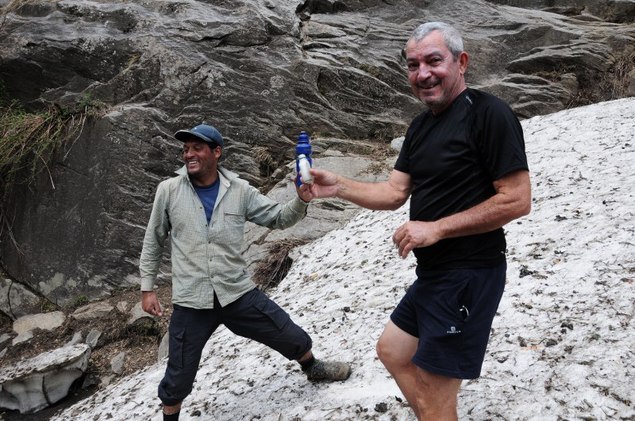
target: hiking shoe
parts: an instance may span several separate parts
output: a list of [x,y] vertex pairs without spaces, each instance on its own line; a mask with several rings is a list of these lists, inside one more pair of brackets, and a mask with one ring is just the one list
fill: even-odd
[[338,362],[324,361],[316,359],[314,363],[305,371],[308,380],[313,382],[326,381],[338,381],[345,380],[351,375],[351,369],[348,363]]

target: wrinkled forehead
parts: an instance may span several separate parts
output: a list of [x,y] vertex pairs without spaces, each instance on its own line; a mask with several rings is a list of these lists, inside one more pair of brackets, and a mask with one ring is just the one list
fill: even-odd
[[407,43],[404,51],[406,58],[423,56],[439,55],[443,56],[449,54],[450,52],[441,33],[438,31],[434,31],[424,38],[419,40],[410,39]]

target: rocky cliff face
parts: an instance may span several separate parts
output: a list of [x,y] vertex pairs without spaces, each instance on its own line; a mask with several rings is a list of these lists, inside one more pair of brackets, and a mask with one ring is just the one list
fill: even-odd
[[411,119],[422,107],[409,93],[401,51],[413,27],[427,20],[444,20],[462,29],[471,59],[468,84],[498,94],[510,103],[521,117],[553,112],[572,105],[635,94],[633,63],[635,6],[633,1],[512,0],[508,1],[360,0],[353,1],[311,0],[292,2],[280,0],[164,1],[0,1],[5,15],[0,22],[0,76],[6,95],[35,110],[44,101],[71,108],[105,103],[105,112],[85,124],[80,136],[67,144],[46,176],[33,185],[20,187],[6,203],[11,231],[4,229],[0,241],[0,260],[8,275],[57,304],[65,304],[81,295],[92,299],[136,282],[138,255],[156,184],[178,168],[179,143],[171,138],[172,132],[204,121],[216,125],[227,139],[225,165],[259,186],[272,183],[272,174],[293,159],[292,144],[301,129],[311,133],[318,149],[326,153],[331,144],[322,139],[351,141],[362,140],[385,143],[402,134]]

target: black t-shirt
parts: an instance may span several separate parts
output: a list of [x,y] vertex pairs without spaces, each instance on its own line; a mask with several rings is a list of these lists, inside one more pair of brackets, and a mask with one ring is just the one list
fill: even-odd
[[[410,174],[412,182],[410,220],[433,221],[460,212],[481,203],[495,194],[492,182],[516,170],[528,169],[522,127],[510,107],[495,96],[473,89],[465,89],[445,111],[435,116],[428,110],[413,120],[406,134],[404,143],[394,169]],[[419,270],[463,268],[492,266],[504,260],[506,246],[503,228],[486,233],[443,240],[434,245],[414,250]]]

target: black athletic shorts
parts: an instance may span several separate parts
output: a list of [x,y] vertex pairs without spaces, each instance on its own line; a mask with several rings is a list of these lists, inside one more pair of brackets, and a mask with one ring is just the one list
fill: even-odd
[[418,278],[410,287],[392,314],[391,319],[398,328],[419,339],[418,348],[412,360],[415,365],[427,371],[452,378],[471,379],[479,377],[490,333],[492,322],[504,290],[505,280],[506,262],[492,268],[462,269],[439,271],[418,271]]

